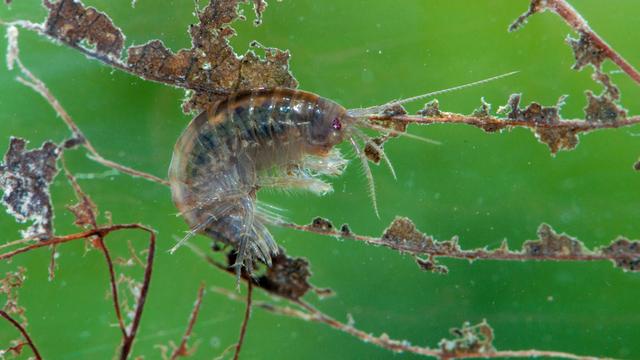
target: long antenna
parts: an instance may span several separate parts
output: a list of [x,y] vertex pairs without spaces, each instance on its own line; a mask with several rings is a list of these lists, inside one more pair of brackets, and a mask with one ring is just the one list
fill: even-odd
[[384,104],[365,108],[349,110],[349,114],[356,117],[361,116],[376,114],[394,105],[401,105],[406,103],[415,101],[441,94],[463,89],[486,83],[513,75],[520,71],[514,71],[481,80],[445,89],[435,91],[403,99],[390,101]]

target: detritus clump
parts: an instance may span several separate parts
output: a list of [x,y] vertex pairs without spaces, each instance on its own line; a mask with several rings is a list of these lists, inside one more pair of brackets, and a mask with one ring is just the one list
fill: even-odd
[[424,234],[417,230],[413,222],[409,218],[403,217],[396,217],[390,225],[384,232],[381,238],[382,241],[388,243],[404,243],[408,242],[414,245],[418,245],[417,248],[433,248],[434,244],[433,238]]
[[320,217],[315,217],[312,221],[310,225],[313,229],[320,231],[329,231],[333,230],[333,224],[328,220],[324,218]]
[[[230,93],[249,89],[282,87],[297,88],[297,82],[289,71],[288,67],[289,53],[275,48],[265,48],[265,58],[261,59],[253,51],[249,51],[242,56],[238,56],[227,41],[236,32],[229,25],[239,18],[237,7],[242,0],[233,1],[214,1],[197,13],[199,23],[191,26],[189,30],[192,41],[192,48],[183,49],[175,53],[165,47],[161,40],[153,40],[143,45],[130,47],[128,51],[127,65],[139,76],[170,84],[187,84],[192,91],[189,98],[182,104],[185,112],[199,111]],[[264,8],[264,1],[256,1],[254,4],[259,15]]]
[[269,292],[289,299],[296,300],[305,295],[309,290],[313,288],[308,279],[311,275],[309,268],[309,262],[303,258],[293,258],[286,255],[282,248],[278,255],[272,258],[272,266],[268,268],[264,274],[256,279],[258,286]]
[[595,45],[588,33],[583,32],[579,32],[579,38],[577,39],[570,36],[566,37],[566,42],[570,45],[574,53],[575,63],[572,68],[575,70],[580,70],[589,65],[593,65],[594,68],[599,69],[604,60],[608,57],[605,51],[603,51],[596,43]]
[[543,106],[537,102],[533,102],[523,109],[520,108],[521,94],[512,94],[509,99],[506,105],[499,108],[497,112],[502,113],[507,115],[508,119],[512,120],[525,121],[540,124],[556,124],[561,120],[560,113],[561,107],[564,103],[566,96],[561,96],[555,106]]
[[21,232],[24,238],[38,238],[43,240],[53,236],[54,231],[53,224],[53,208],[50,196],[49,186],[58,173],[57,160],[61,153],[60,148],[52,142],[47,141],[38,149],[26,150],[27,141],[20,138],[11,137],[9,148],[4,157],[4,162],[0,164],[0,187],[3,191],[2,203],[6,206],[8,213],[22,223],[29,221],[33,222],[31,226]]
[[609,245],[600,249],[600,252],[607,255],[615,255],[615,260],[612,260],[616,266],[626,271],[640,271],[640,240],[631,241],[624,237],[620,237]]
[[445,359],[460,357],[464,357],[465,354],[484,354],[489,355],[497,350],[493,345],[494,335],[493,328],[484,320],[480,323],[472,326],[469,322],[465,322],[461,328],[454,328],[449,331],[455,337],[452,339],[444,339],[439,342],[439,346],[442,352],[441,358]]
[[418,110],[417,114],[426,117],[438,117],[442,116],[442,114],[439,109],[439,103],[437,99],[435,99],[431,101],[427,103],[426,103],[422,110]]
[[523,245],[523,249],[524,253],[533,256],[548,257],[560,255],[567,255],[574,256],[583,254],[584,248],[582,242],[565,234],[558,234],[547,224],[542,223],[539,227],[537,232],[538,236],[538,240],[532,240],[526,241]]
[[603,122],[610,123],[625,119],[627,115],[627,111],[618,105],[612,97],[606,91],[600,95],[595,95],[590,91],[586,91],[588,103],[584,109],[585,113],[586,121],[595,122]]
[[421,269],[425,271],[444,275],[448,274],[449,270],[445,265],[438,264],[434,257],[430,256],[429,258],[425,259],[416,256],[416,262]]
[[481,98],[481,103],[480,107],[474,110],[471,115],[473,117],[478,117],[483,118],[490,117],[491,115],[491,104],[487,102],[486,102],[484,97]]
[[114,25],[108,16],[92,7],[85,7],[80,1],[66,0],[59,0],[58,2],[52,3],[45,1],[45,5],[49,10],[48,17],[44,25],[45,32],[49,35],[73,46],[78,46],[83,42],[87,42],[89,46],[94,47],[97,53],[109,56],[115,58],[120,58],[122,51],[125,37],[120,29]]

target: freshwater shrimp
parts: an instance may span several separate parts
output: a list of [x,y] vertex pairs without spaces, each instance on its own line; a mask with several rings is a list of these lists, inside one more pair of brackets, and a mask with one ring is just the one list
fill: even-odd
[[323,180],[322,176],[340,176],[348,163],[336,146],[346,141],[351,144],[364,169],[375,213],[378,214],[374,181],[364,150],[359,145],[359,141],[372,147],[388,165],[395,177],[395,172],[384,152],[362,129],[369,129],[388,135],[411,135],[367,122],[366,117],[380,113],[390,107],[487,82],[514,74],[509,73],[487,79],[402,100],[394,100],[383,105],[349,110],[333,101],[306,91],[284,88],[260,89],[235,93],[212,105],[193,119],[179,138],[175,146],[169,172],[173,201],[190,227],[188,234],[172,248],[171,253],[192,236],[199,233],[232,246],[236,251],[235,271],[238,278],[243,265],[251,275],[253,263],[258,260],[270,266],[272,256],[278,254],[278,247],[266,225],[284,222],[277,212],[256,200],[258,190],[267,187],[303,189],[321,195],[332,191],[331,185]]

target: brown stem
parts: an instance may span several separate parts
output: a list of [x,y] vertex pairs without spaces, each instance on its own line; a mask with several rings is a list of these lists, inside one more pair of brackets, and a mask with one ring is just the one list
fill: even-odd
[[247,282],[247,288],[246,307],[244,317],[241,328],[238,343],[237,343],[233,359],[238,360],[241,351],[250,317],[252,305],[252,298],[253,284],[250,278]]
[[16,61],[21,71],[27,79],[21,77],[17,77],[17,81],[39,93],[51,106],[62,119],[71,131],[73,139],[77,141],[91,153],[90,158],[103,165],[135,177],[140,177],[153,182],[159,183],[168,187],[169,181],[150,174],[133,169],[102,157],[87,138],[78,127],[69,114],[42,81],[26,68],[18,58]]
[[154,231],[148,228],[140,227],[142,229],[148,232],[150,236],[149,239],[149,248],[147,256],[144,277],[133,320],[128,334],[124,339],[120,355],[120,360],[126,360],[129,355],[135,339],[141,319],[151,279],[156,243],[156,236]]
[[623,260],[628,259],[629,254],[611,252],[613,253],[593,252],[585,251],[580,253],[568,254],[557,252],[546,254],[536,254],[505,249],[489,250],[484,248],[469,250],[465,250],[461,249],[456,246],[441,246],[425,247],[423,242],[403,241],[399,242],[387,241],[382,238],[380,238],[352,233],[346,235],[340,231],[334,230],[320,229],[311,225],[302,225],[290,223],[284,223],[279,226],[306,232],[314,233],[327,236],[359,241],[372,245],[383,246],[404,253],[408,253],[414,255],[424,255],[428,256],[470,260],[480,260],[533,261],[547,260],[564,261],[590,261],[613,260]]
[[[286,306],[281,306],[262,301],[257,301],[252,305],[275,314],[324,324],[339,331],[346,333],[366,343],[370,343],[393,352],[405,352],[442,359],[449,359],[453,358],[451,354],[447,353],[441,349],[412,345],[408,341],[392,339],[385,335],[377,336],[356,328],[352,325],[341,322],[315,308],[311,305],[301,300],[294,300],[283,298],[291,303],[302,308],[302,310]],[[558,351],[531,350],[509,350],[488,352],[466,353],[456,354],[455,358],[524,358],[547,357],[580,360],[589,360],[606,359],[589,356],[584,356]],[[213,291],[217,292],[237,301],[243,301],[243,299],[233,292],[222,288],[213,288]]]
[[590,27],[582,16],[565,0],[546,0],[546,6],[560,16],[573,28],[577,31],[586,34],[594,45],[595,45],[604,52],[604,54],[616,64],[631,78],[637,83],[640,84],[640,73],[627,61],[620,55],[596,33]]
[[201,305],[204,293],[205,284],[201,283],[199,288],[194,306],[189,319],[188,325],[182,338],[181,342],[171,355],[170,360],[174,360],[181,356],[188,356],[187,343],[191,335],[194,326],[197,320]]
[[[87,239],[96,236],[102,239],[112,232],[125,229],[139,229],[149,233],[149,249],[146,261],[144,277],[133,320],[129,331],[124,333],[122,348],[120,354],[120,359],[123,360],[128,358],[137,333],[144,307],[151,279],[156,243],[156,236],[154,230],[143,225],[139,224],[119,224],[105,227],[100,227],[90,230],[74,234],[63,236],[56,236],[44,241],[32,244],[1,254],[0,255],[0,260],[8,260],[19,254],[25,253],[32,250],[40,248],[64,243],[80,239]],[[110,277],[112,284],[112,292],[117,293],[117,289],[113,289],[115,277],[110,268]],[[116,294],[114,297],[114,306],[117,306],[116,313],[120,312]],[[113,267],[112,262],[108,261],[111,269]],[[119,318],[119,324],[122,317],[120,313]],[[121,324],[121,328],[125,325]]]
[[477,116],[443,112],[438,116],[396,115],[397,116],[374,115],[369,117],[370,120],[377,121],[395,121],[425,125],[436,124],[463,124],[477,127],[490,132],[498,131],[507,128],[521,127],[533,129],[539,128],[572,130],[577,133],[582,132],[586,132],[603,129],[612,129],[630,126],[640,124],[640,116],[634,116],[624,119],[610,122],[588,121],[574,119],[570,120],[561,120],[557,122],[538,122],[523,120],[516,120],[501,118],[490,116]]
[[121,310],[115,272],[112,260],[109,252],[103,237],[99,237],[97,241],[98,245],[100,249],[104,255],[108,268],[112,297],[118,324],[124,338],[128,337],[127,336],[127,332]]
[[577,32],[586,35],[589,41],[594,45],[608,58],[612,61],[633,80],[640,85],[640,73],[626,60],[617,52],[589,26],[586,20],[578,13],[576,9],[565,0],[532,0],[529,11],[518,18],[510,27],[510,32],[520,27],[528,17],[535,13],[550,10],[558,15],[572,28]]
[[29,346],[32,350],[36,359],[41,360],[42,358],[32,339],[22,325],[10,316],[9,314],[2,310],[0,310],[0,315],[13,325],[21,334],[26,341]]

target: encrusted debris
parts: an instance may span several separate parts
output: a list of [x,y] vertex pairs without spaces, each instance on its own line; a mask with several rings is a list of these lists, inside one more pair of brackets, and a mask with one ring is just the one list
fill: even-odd
[[74,224],[79,227],[84,228],[96,227],[96,218],[98,214],[98,208],[89,196],[81,189],[74,176],[67,172],[67,178],[74,190],[77,199],[77,203],[67,206],[67,209],[75,216]]
[[382,115],[385,116],[391,117],[396,116],[400,116],[408,114],[406,110],[402,105],[398,104],[393,104],[393,105],[386,108],[382,111]]
[[[189,31],[192,39],[192,47],[173,53],[159,40],[153,40],[143,45],[130,47],[128,51],[127,63],[134,73],[144,78],[193,89],[183,104],[183,111],[188,112],[202,110],[212,103],[225,97],[227,94],[243,90],[259,88],[286,87],[293,88],[297,87],[297,82],[288,69],[289,52],[265,47],[265,58],[261,59],[252,50],[241,56],[237,56],[227,40],[236,33],[229,25],[239,18],[237,7],[243,0],[213,1],[197,14],[200,23],[191,26]],[[258,19],[266,4],[264,1],[253,0]]]
[[442,353],[441,358],[449,358],[464,357],[465,354],[473,354],[477,356],[479,354],[484,354],[488,355],[496,351],[493,345],[494,335],[493,328],[484,320],[480,323],[472,326],[469,322],[463,324],[462,328],[454,328],[449,331],[454,337],[452,340],[444,339],[439,342],[439,346]]
[[272,258],[272,266],[267,269],[264,275],[260,276],[256,281],[259,286],[267,291],[286,298],[297,300],[306,294],[313,286],[307,281],[311,274],[309,267],[309,262],[303,258],[293,258],[286,255],[282,248],[278,255]]
[[7,212],[16,218],[21,223],[31,221],[32,225],[21,232],[24,238],[33,238],[46,239],[53,235],[54,231],[53,224],[53,207],[51,203],[49,185],[58,173],[57,162],[61,150],[54,142],[47,141],[38,149],[28,151],[26,147],[27,141],[20,138],[11,137],[9,148],[4,157],[4,162],[0,164],[0,187],[3,191],[2,203],[6,206]]
[[491,113],[491,104],[487,102],[486,102],[484,97],[481,98],[481,103],[480,107],[474,110],[471,115],[473,117],[486,118],[491,116],[490,111]]
[[613,98],[606,92],[600,95],[595,95],[590,91],[586,91],[588,103],[584,109],[585,113],[586,121],[611,123],[625,119],[627,115],[627,111],[617,104]]
[[91,47],[94,47],[98,53],[117,58],[121,56],[122,51],[125,38],[121,30],[115,26],[108,16],[92,7],[85,7],[80,1],[70,0],[60,0],[56,2],[50,2],[44,1],[45,5],[49,10],[49,14],[44,26],[46,33],[60,40],[73,46],[85,46],[80,44],[86,43]]
[[532,123],[537,126],[532,128],[538,140],[548,146],[552,154],[556,153],[560,150],[570,150],[578,146],[579,140],[577,135],[580,129],[578,127],[562,126],[556,126],[562,121],[560,113],[560,110],[567,96],[560,96],[555,106],[543,106],[536,102],[531,102],[525,109],[520,108],[521,94],[512,94],[509,99],[506,105],[499,108],[497,112],[502,114],[506,114],[508,119],[516,121],[523,121]]
[[425,259],[416,256],[416,262],[422,270],[438,274],[446,275],[449,271],[445,265],[438,264],[434,257],[430,256],[429,258]]
[[19,303],[19,290],[22,286],[26,278],[26,267],[19,266],[17,270],[7,272],[3,278],[0,278],[0,294],[7,298],[3,306],[2,304],[2,309],[9,314],[14,314],[20,317],[22,325],[26,327],[27,321],[25,314],[25,309]]
[[334,230],[333,229],[333,224],[328,220],[324,218],[320,217],[317,217],[313,219],[311,224],[310,225],[314,230],[323,231],[325,232]]
[[385,242],[390,243],[404,243],[408,242],[419,245],[420,247],[427,248],[432,248],[434,243],[433,238],[422,233],[417,230],[413,222],[409,218],[403,217],[396,217],[389,227],[384,232],[381,239]]
[[353,234],[348,224],[347,225],[346,223],[341,226],[340,231],[342,237],[351,237]]
[[631,241],[624,237],[620,237],[609,245],[600,249],[601,253],[608,255],[612,255],[616,258],[613,261],[616,266],[626,271],[640,271],[640,240]]
[[576,256],[582,255],[584,251],[583,243],[578,240],[565,234],[559,234],[554,231],[550,225],[542,223],[539,227],[537,232],[538,236],[538,240],[532,240],[526,241],[523,245],[523,249],[526,254],[536,257],[551,257],[560,255],[567,256],[575,255]]
[[509,27],[508,30],[510,32],[516,31],[523,27],[527,22],[529,17],[536,13],[537,13],[546,9],[544,0],[532,0],[528,10],[517,18]]
[[567,43],[572,47],[576,61],[572,68],[575,70],[580,70],[590,64],[594,66],[594,68],[599,69],[603,61],[607,58],[607,54],[599,47],[594,43],[588,33],[581,31],[577,40],[569,35],[566,39]]
[[431,101],[427,103],[426,103],[423,109],[418,111],[417,114],[426,117],[438,117],[442,116],[442,114],[439,109],[439,103],[437,99],[435,99]]
[[514,120],[532,122],[538,124],[556,124],[561,120],[559,112],[561,107],[564,103],[566,96],[561,96],[555,106],[543,106],[537,102],[533,102],[523,109],[520,108],[521,94],[512,94],[509,99],[506,105],[499,108],[497,113],[505,113],[510,120]]

